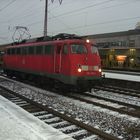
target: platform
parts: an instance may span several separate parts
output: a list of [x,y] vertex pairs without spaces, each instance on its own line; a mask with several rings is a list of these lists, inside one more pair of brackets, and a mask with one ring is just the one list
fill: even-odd
[[127,74],[121,73],[123,74],[119,73],[107,72],[103,72],[103,75],[104,73],[106,78],[120,79],[124,80],[133,81],[140,82],[140,75],[133,75]]
[[19,107],[13,103],[1,96],[0,97],[0,140],[72,140],[74,139],[68,136],[48,125],[42,121],[27,112],[23,109]]

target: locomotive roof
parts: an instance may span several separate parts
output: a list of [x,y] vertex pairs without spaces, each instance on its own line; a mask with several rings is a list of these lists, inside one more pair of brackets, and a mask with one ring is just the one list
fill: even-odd
[[36,45],[40,45],[51,44],[64,43],[68,42],[67,43],[75,42],[79,43],[77,42],[84,42],[82,43],[86,42],[82,39],[83,38],[74,34],[61,33],[59,34],[51,37],[49,36],[44,36],[36,38],[28,39],[29,40],[24,40],[20,42],[19,43],[15,42],[11,44],[6,44],[8,45],[4,47],[8,48],[11,47],[27,46],[30,45],[28,46],[34,45],[32,46]]
[[27,46],[37,46],[38,44],[38,46],[42,45],[51,44],[58,44],[73,43],[86,43],[86,41],[82,39],[67,39],[63,40],[56,40],[48,41],[34,42],[30,42],[18,44],[8,45],[6,48],[20,47]]

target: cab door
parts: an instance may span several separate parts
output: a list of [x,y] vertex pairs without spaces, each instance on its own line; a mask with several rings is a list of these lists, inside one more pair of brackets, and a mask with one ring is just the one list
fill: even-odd
[[61,45],[56,45],[55,57],[54,61],[55,60],[54,66],[55,64],[54,69],[55,74],[56,73],[60,73],[61,72],[61,68],[62,54],[62,45],[60,44]]

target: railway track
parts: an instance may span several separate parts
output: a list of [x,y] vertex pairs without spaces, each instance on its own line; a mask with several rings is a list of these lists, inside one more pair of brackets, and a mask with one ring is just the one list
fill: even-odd
[[119,89],[129,89],[129,92],[131,88],[132,89],[136,91],[140,91],[140,82],[136,81],[132,81],[120,79],[106,78],[105,78],[103,82],[105,86],[109,86],[116,87],[117,86],[121,88]]
[[[105,95],[101,94],[103,93],[97,92],[98,93],[92,92],[94,93],[89,94],[89,96],[94,97],[100,99],[101,99],[112,102],[117,103],[121,105],[127,106],[129,108],[133,108],[137,110],[138,111],[140,111],[140,98],[138,94],[136,93],[135,93],[131,95],[131,90],[129,91],[130,90],[126,91],[124,89],[124,92],[121,88],[121,91],[117,89],[117,91],[115,87],[109,88],[108,88],[101,87],[97,89],[102,91],[100,92],[109,91],[103,94]],[[127,96],[128,95],[130,96]]]
[[[91,93],[84,93],[80,94],[80,95],[79,97],[79,93],[75,93],[73,94],[68,94],[64,96],[66,96],[74,99],[79,100],[83,102],[84,102],[98,106],[114,111],[118,112],[122,114],[126,114],[131,116],[140,118],[140,107],[136,105],[134,105],[127,103],[122,102],[115,100],[102,97],[98,96],[99,95],[94,95]],[[63,92],[62,95],[64,95]]]
[[4,96],[6,98],[14,103],[27,111],[37,117],[41,120],[55,128],[72,137],[77,140],[84,139],[86,140],[86,138],[89,139],[96,139],[94,138],[101,140],[99,139],[114,140],[119,140],[119,138],[113,136],[100,130],[86,124],[76,120],[73,118],[69,117],[62,113],[60,113],[53,109],[38,103],[34,102],[34,101],[27,98],[12,91],[4,87],[0,86],[4,91],[2,92],[0,92],[0,95]]
[[[91,104],[94,106],[98,106],[104,109],[105,108],[109,110],[113,110],[113,111],[121,113],[119,115],[123,114],[127,114],[135,117],[140,118],[139,114],[140,113],[136,111],[129,107],[129,109],[127,106],[116,104],[113,102],[111,102],[103,100],[93,97],[91,99],[91,96],[85,94],[88,94],[86,93],[82,95],[80,93],[80,100],[78,94],[64,94],[62,92],[62,96],[63,95],[66,97],[66,95],[70,97],[71,95],[72,100],[75,99],[80,101],[83,105],[82,101],[83,102],[87,102],[86,103]],[[43,98],[38,100],[34,95],[34,93],[30,92],[29,94],[23,93],[20,94],[24,96],[24,97],[29,96],[28,99],[29,97],[32,101],[34,99],[35,101],[40,103],[46,105],[46,103],[43,103],[42,100],[46,95],[47,94],[42,93],[42,91],[35,94],[38,96],[39,94],[45,94],[41,97],[43,97]],[[11,89],[13,90],[11,91],[19,91],[19,93],[22,92],[22,85],[21,87],[16,86],[16,83],[14,86],[14,81],[10,80],[10,83],[6,86]],[[55,108],[55,110],[58,110],[58,112],[62,112],[63,116],[64,116],[65,113],[69,116],[76,119],[75,115],[70,115],[68,110],[71,108],[67,108],[69,109],[64,111],[61,109],[59,110],[59,108],[57,109],[55,107],[53,107],[51,108]],[[139,137],[139,133],[140,131],[138,126],[134,127],[133,131],[137,130],[137,134]],[[87,136],[87,140],[90,136],[91,131],[90,133],[89,130],[87,135],[83,135],[85,140],[86,136]],[[8,78],[3,78],[5,79],[0,79],[0,83],[5,83],[7,79]],[[97,136],[97,132],[96,134],[95,132],[91,134],[91,137],[95,137],[95,133]],[[98,130],[99,128],[91,124],[92,125],[92,129],[94,128]],[[106,130],[104,131],[104,129],[101,129],[101,132],[109,133]],[[82,119],[79,119],[81,123],[84,122]],[[55,104],[58,102],[54,102],[52,101],[54,105],[55,106]],[[58,96],[59,98],[60,91],[59,94],[54,96]],[[105,139],[109,139],[107,138],[105,138],[101,137],[101,138]],[[47,100],[47,102],[50,102],[50,100]],[[64,101],[66,105],[68,103]],[[126,138],[128,134],[126,132]],[[86,123],[86,124],[90,124],[91,123]],[[49,104],[51,103],[47,103],[47,105]],[[65,130],[65,128],[61,130]],[[25,89],[27,86],[26,84]],[[29,90],[25,91],[28,92],[28,91]],[[39,116],[36,114],[35,114],[35,115]],[[59,123],[60,122],[56,123],[59,124]],[[79,111],[82,113],[80,110]],[[84,124],[85,126],[85,123],[83,123]],[[121,137],[116,137],[119,138]],[[62,102],[61,100],[60,102]],[[68,128],[70,128],[69,126]],[[133,133],[132,131],[131,133]],[[30,86],[29,87],[30,89]],[[24,102],[23,103],[24,105]],[[86,105],[85,103],[84,104]],[[78,110],[77,111],[78,113]],[[63,125],[63,122],[62,123]],[[129,131],[129,128],[128,129]]]
[[96,89],[103,90],[115,93],[124,94],[122,95],[127,95],[140,98],[140,91],[138,90],[123,88],[115,86],[117,87],[113,86],[110,86],[104,85],[102,87],[100,86],[96,86]]
[[119,87],[111,86],[104,85],[102,86],[96,86],[95,89],[108,91],[111,92],[118,93],[131,96],[140,98],[140,91],[138,90],[128,89]]
[[[122,114],[126,114],[131,116],[140,118],[140,106],[135,104],[128,103],[114,99],[107,98],[99,95],[95,92],[99,90],[108,91],[115,95],[116,93],[119,94],[128,95],[133,97],[135,98],[130,100],[135,102],[137,102],[136,101],[140,103],[140,95],[138,90],[126,89],[117,87],[109,86],[97,86],[93,89],[95,90],[94,94],[86,92],[87,93],[72,93],[66,94],[62,92],[58,93],[66,96],[84,102],[98,106],[121,113]],[[124,97],[126,100],[128,99]],[[136,97],[137,99],[137,100],[135,99]]]

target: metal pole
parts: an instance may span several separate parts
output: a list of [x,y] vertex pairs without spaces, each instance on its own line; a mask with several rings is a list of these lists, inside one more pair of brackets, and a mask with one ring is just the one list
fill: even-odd
[[45,9],[45,13],[44,26],[44,36],[47,36],[47,23],[48,11],[48,0],[46,0]]
[[[48,15],[48,0],[45,0],[45,12],[44,25],[44,36],[47,36],[47,29]],[[60,5],[61,5],[63,0],[59,0]],[[55,0],[51,0],[53,4],[54,1]]]

